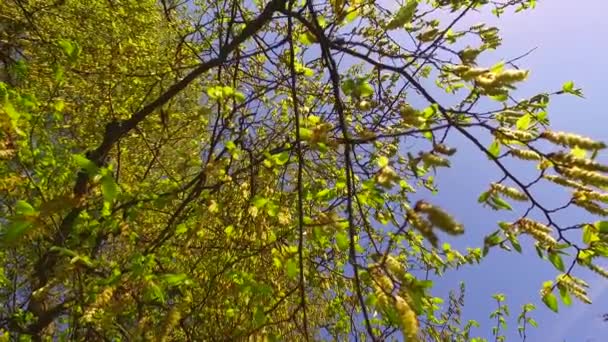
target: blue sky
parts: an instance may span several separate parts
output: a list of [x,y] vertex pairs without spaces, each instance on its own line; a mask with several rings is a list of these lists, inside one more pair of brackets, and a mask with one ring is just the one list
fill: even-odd
[[[601,0],[573,1],[539,1],[536,10],[514,15],[506,14],[498,20],[487,14],[474,14],[466,23],[493,22],[502,30],[503,46],[486,59],[489,63],[518,56],[533,48],[537,48],[532,54],[519,62],[519,66],[532,71],[528,82],[520,88],[522,95],[532,95],[542,91],[559,89],[564,81],[573,80],[577,87],[583,87],[585,99],[568,96],[554,98],[551,103],[549,117],[555,130],[566,130],[608,142],[608,129],[604,99],[608,96],[604,80],[608,77],[605,44],[608,34],[608,23],[605,17],[608,3]],[[540,301],[539,290],[543,281],[555,279],[557,272],[548,262],[539,260],[531,244],[523,243],[524,251],[523,256],[495,248],[481,265],[448,274],[436,283],[438,292],[457,287],[460,280],[467,280],[465,318],[476,318],[484,325],[476,331],[477,335],[490,338],[492,322],[486,317],[496,307],[491,295],[498,292],[506,294],[511,311],[509,341],[517,341],[516,317],[522,304],[532,302],[538,307],[533,316],[539,324],[539,328],[530,330],[527,341],[560,342],[591,342],[608,341],[608,324],[601,321],[601,314],[608,311],[608,281],[579,269],[573,273],[589,281],[592,287],[589,294],[595,304],[589,306],[575,301],[571,307],[560,306],[560,315],[553,314]],[[513,214],[480,209],[476,197],[501,175],[481,153],[473,153],[475,147],[455,135],[451,143],[458,146],[461,152],[455,157],[452,170],[441,172],[437,177],[440,188],[439,195],[432,199],[454,214],[466,225],[468,232],[463,239],[450,240],[453,246],[482,246],[483,236],[497,229],[496,222],[500,220],[508,221],[513,218]],[[554,187],[543,187],[537,193],[544,203],[563,204],[566,193]],[[564,222],[595,221],[576,209],[558,217]],[[533,164],[527,168],[533,172]]]

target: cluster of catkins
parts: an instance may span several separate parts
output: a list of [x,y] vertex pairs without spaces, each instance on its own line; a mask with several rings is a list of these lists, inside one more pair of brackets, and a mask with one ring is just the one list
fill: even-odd
[[516,69],[510,70],[500,70],[494,71],[487,68],[481,68],[465,64],[448,67],[448,70],[464,80],[474,82],[482,94],[494,96],[507,94],[507,88],[512,88],[512,84],[523,81],[527,78],[529,71]]
[[464,229],[462,225],[456,221],[453,217],[440,208],[422,200],[418,201],[413,209],[408,210],[407,215],[408,220],[412,227],[419,231],[432,245],[436,247],[439,240],[433,230],[434,226],[442,231],[451,235],[459,235],[464,233]]
[[106,287],[102,292],[98,294],[95,300],[85,311],[82,317],[83,321],[89,323],[94,322],[96,315],[102,312],[103,308],[109,303],[113,296],[115,288],[113,287]]
[[[583,158],[573,154],[561,151],[559,152],[547,154],[547,158],[551,161],[558,175],[546,175],[545,178],[555,183],[575,189],[572,199],[573,204],[584,209],[593,214],[603,216],[608,216],[608,209],[601,206],[598,202],[608,203],[608,194],[597,191],[592,188],[593,187],[604,189],[608,188],[608,166],[599,163],[592,159]],[[606,144],[602,142],[598,142],[586,137],[561,132],[545,131],[539,137],[553,143],[561,146],[586,150],[595,151],[606,148]]]
[[[384,311],[392,309],[395,313],[406,341],[419,341],[418,335],[419,327],[419,323],[410,298],[407,294],[407,291],[402,291],[398,294],[393,294],[395,286],[390,277],[376,264],[370,267],[370,272],[378,307]],[[384,264],[391,274],[401,279],[405,278],[406,272],[402,265],[397,260],[388,255],[384,260]]]
[[554,247],[558,244],[556,240],[551,234],[553,230],[549,227],[539,222],[532,220],[528,218],[522,218],[513,223],[509,223],[503,222],[499,223],[500,227],[507,232],[515,235],[520,234],[525,234],[530,236],[537,240],[540,245],[549,248]]
[[563,274],[557,277],[557,284],[558,288],[566,290],[579,300],[587,304],[591,304],[591,301],[587,294],[586,288],[590,287],[587,283],[580,279],[570,276],[566,274]]

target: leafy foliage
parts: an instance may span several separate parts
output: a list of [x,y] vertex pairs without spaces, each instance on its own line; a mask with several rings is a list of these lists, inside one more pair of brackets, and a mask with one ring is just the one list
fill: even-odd
[[[478,56],[501,45],[499,29],[483,23],[468,27],[461,20],[474,10],[490,10],[498,16],[508,10],[522,11],[534,8],[535,0],[408,0],[392,12],[369,0],[315,2],[259,1],[14,0],[0,3],[0,246],[0,325],[9,339],[202,341],[207,340],[288,340],[370,338],[385,340],[401,334],[409,341],[482,341],[472,336],[476,321],[461,322],[465,284],[445,299],[434,295],[433,286],[447,270],[478,264],[495,246],[520,252],[532,242],[537,251],[559,274],[542,286],[540,299],[554,312],[560,310],[556,292],[566,306],[575,298],[588,304],[587,283],[572,273],[581,266],[608,277],[596,260],[608,256],[608,221],[583,222],[563,228],[554,215],[563,210],[583,210],[594,216],[608,216],[608,167],[596,159],[607,145],[583,136],[549,130],[548,106],[552,97],[565,94],[583,96],[570,80],[554,92],[543,92],[517,101],[511,96],[530,73],[507,61],[481,67]],[[429,196],[439,191],[434,181],[458,151],[447,143],[455,133],[472,142],[474,149],[465,153],[481,153],[504,174],[479,196],[479,209],[516,211],[520,217],[484,237],[485,246],[459,251],[443,240],[460,236],[468,229]],[[532,188],[542,182],[571,190],[571,199],[561,208],[548,208],[535,197]],[[494,337],[503,340],[509,312],[504,295],[496,294]],[[537,178],[528,184],[514,175],[506,160],[536,163]],[[527,326],[536,326],[528,303],[517,318],[518,331],[524,340]],[[457,102],[449,108],[431,94],[433,84]],[[583,245],[564,234],[580,231]],[[434,19],[435,10],[446,14],[445,20]],[[522,213],[511,201],[529,206]],[[487,99],[494,109],[481,109]],[[403,142],[418,141],[415,148]]]

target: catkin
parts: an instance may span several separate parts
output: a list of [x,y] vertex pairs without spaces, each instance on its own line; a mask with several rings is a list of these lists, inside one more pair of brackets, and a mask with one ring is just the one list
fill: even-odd
[[456,149],[454,148],[449,147],[444,144],[437,144],[433,149],[439,153],[450,156],[454,154],[456,151]]
[[546,156],[558,163],[567,164],[570,166],[575,166],[585,170],[590,171],[608,172],[608,166],[599,163],[590,159],[580,158],[568,153],[560,152],[555,153],[551,153]]
[[590,263],[587,265],[589,269],[598,274],[606,278],[608,278],[608,271],[605,269],[601,267],[591,263]]
[[569,187],[577,189],[586,189],[586,187],[580,183],[571,180],[555,175],[546,175],[542,177],[552,182],[560,185]]
[[541,156],[537,153],[533,151],[527,150],[517,149],[513,149],[509,151],[510,154],[515,157],[524,160],[540,160]]
[[401,326],[405,340],[409,342],[418,341],[418,337],[417,337],[419,325],[418,324],[418,320],[415,313],[405,300],[399,296],[395,296],[395,310],[399,318]]
[[601,216],[608,216],[608,209],[603,208],[596,203],[588,201],[584,201],[579,199],[573,199],[572,203],[588,211],[589,213]]
[[407,211],[407,217],[409,222],[415,229],[419,231],[421,235],[427,239],[432,245],[436,247],[438,243],[438,239],[434,232],[433,232],[431,223],[422,217],[415,211],[411,209]]
[[581,136],[579,135],[561,132],[550,131],[546,131],[541,133],[540,137],[551,142],[561,146],[570,147],[578,147],[583,149],[592,150],[597,150],[605,148],[606,144],[602,142],[598,142],[586,137]]
[[498,139],[508,140],[529,141],[534,139],[534,135],[528,132],[519,130],[513,130],[504,128],[500,128],[496,130],[495,129],[494,134]]
[[421,153],[420,156],[422,160],[425,164],[429,166],[440,167],[450,167],[450,161],[442,157],[435,155],[431,153]]
[[512,199],[519,201],[527,201],[528,199],[527,195],[523,193],[515,188],[504,186],[506,185],[496,183],[492,183],[491,186],[491,190],[499,192]]
[[415,207],[416,211],[425,213],[430,223],[434,226],[449,234],[454,235],[459,235],[465,233],[462,225],[455,221],[454,218],[441,209],[426,202],[422,201],[418,201]]
[[575,167],[569,168],[555,167],[556,171],[565,177],[580,181],[584,183],[600,187],[608,186],[608,176],[596,172],[584,170],[580,168]]

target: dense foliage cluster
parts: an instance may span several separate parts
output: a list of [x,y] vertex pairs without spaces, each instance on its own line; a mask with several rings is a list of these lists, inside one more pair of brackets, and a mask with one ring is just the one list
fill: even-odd
[[[556,267],[556,278],[543,284],[540,296],[549,309],[558,311],[558,296],[567,306],[573,297],[587,303],[587,283],[571,273],[583,266],[607,277],[595,259],[608,256],[608,221],[581,222],[565,228],[553,215],[563,210],[582,210],[598,216],[608,216],[608,167],[596,160],[606,144],[578,135],[550,130],[547,108],[552,96],[583,94],[571,83],[518,100],[512,95],[529,74],[509,60],[483,66],[480,56],[501,46],[499,29],[483,23],[466,26],[462,20],[474,11],[525,11],[534,8],[535,0],[403,0],[398,3],[376,0],[250,0],[7,0],[0,3],[0,323],[4,340],[137,341],[333,340],[482,341],[473,337],[474,321],[461,322],[465,285],[457,286],[448,299],[433,296],[433,283],[447,270],[480,263],[491,248],[532,248]],[[435,202],[435,181],[455,153],[481,153],[504,174],[479,195],[478,210],[513,210],[513,200],[526,207],[513,222],[498,222],[496,230],[485,237],[485,245],[459,252],[441,239],[461,235],[468,228]],[[560,208],[549,208],[535,198],[533,188],[542,182],[571,190],[570,200]],[[497,295],[495,338],[500,340],[508,310],[504,296]],[[520,334],[535,323],[529,313],[535,307],[525,304],[518,319]],[[455,134],[473,143],[469,152],[448,145]],[[513,165],[537,174],[531,182],[521,179],[512,172]]]

